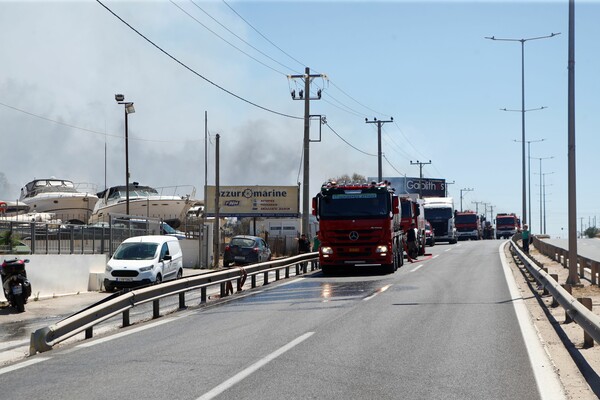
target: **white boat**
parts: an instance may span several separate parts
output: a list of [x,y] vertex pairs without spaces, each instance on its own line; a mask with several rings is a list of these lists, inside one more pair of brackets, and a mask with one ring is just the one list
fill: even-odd
[[127,213],[126,185],[112,187],[96,194],[99,199],[89,220],[90,224],[101,222],[109,222],[109,215],[125,215],[161,219],[176,229],[185,217],[187,212],[196,202],[194,198],[195,190],[194,186],[176,186],[155,188],[148,186],[142,186],[135,182],[129,185],[129,213]]
[[62,179],[50,178],[48,179],[36,179],[28,183],[21,190],[21,194],[19,202],[24,203],[29,206],[29,212],[38,213],[50,213],[54,214],[56,218],[69,223],[86,223],[90,216],[98,199],[94,192],[93,185],[89,184],[75,184],[71,181]]
[[0,218],[5,217],[11,217],[28,213],[29,211],[29,206],[24,203],[9,201],[4,201],[0,200]]

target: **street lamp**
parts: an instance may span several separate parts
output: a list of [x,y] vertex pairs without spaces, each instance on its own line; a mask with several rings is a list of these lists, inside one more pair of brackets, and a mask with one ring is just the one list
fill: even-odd
[[524,63],[524,45],[526,41],[536,40],[550,38],[560,34],[561,33],[551,33],[550,35],[538,37],[524,38],[519,39],[507,38],[485,37],[487,39],[498,41],[521,42],[521,56],[522,60],[521,64],[522,76],[522,105],[521,109],[522,117],[522,187],[522,211],[524,223],[528,221],[527,217],[526,198],[526,184],[525,161],[525,144],[526,140],[525,133],[525,86]]
[[553,159],[554,157],[552,156],[550,157],[531,157],[538,160],[539,160],[540,166],[539,165],[540,185],[540,232],[541,234],[543,230],[542,209],[542,191],[541,193],[543,175],[542,172],[542,161],[548,159]]
[[[532,211],[531,202],[531,168],[530,161],[531,163],[530,149],[530,145],[531,143],[542,142],[546,140],[543,138],[544,139],[526,141],[528,146],[527,145],[528,151],[527,149],[528,157],[528,168],[527,166],[528,172],[527,176],[528,184],[528,213],[530,221],[531,222]],[[514,142],[519,142],[521,141],[515,139]],[[542,109],[547,107],[543,107],[539,109]],[[509,110],[504,109],[507,111]],[[530,110],[525,110],[528,111]]]
[[545,236],[546,232],[546,189],[545,176],[548,175],[552,174],[555,172],[550,172],[548,173],[542,173],[543,188],[542,193],[543,191],[543,233]]
[[128,114],[136,112],[132,102],[124,102],[124,94],[115,94],[115,99],[118,104],[123,104],[125,112],[125,161],[126,183],[126,214],[129,215],[129,170],[128,163],[129,165],[128,156]]

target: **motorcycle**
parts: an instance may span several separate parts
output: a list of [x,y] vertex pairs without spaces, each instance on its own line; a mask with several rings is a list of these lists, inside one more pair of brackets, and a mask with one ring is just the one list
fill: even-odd
[[18,312],[24,312],[27,301],[31,294],[31,285],[27,277],[25,266],[29,261],[28,259],[15,259],[6,260],[1,264],[0,273],[4,294],[10,305],[16,308]]

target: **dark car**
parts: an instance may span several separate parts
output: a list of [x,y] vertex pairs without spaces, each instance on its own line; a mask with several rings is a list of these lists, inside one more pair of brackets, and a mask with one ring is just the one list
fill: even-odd
[[238,265],[255,263],[267,261],[271,259],[271,250],[265,241],[259,237],[244,235],[237,236],[234,236],[225,248],[223,258],[223,264],[226,269],[232,264],[238,264]]

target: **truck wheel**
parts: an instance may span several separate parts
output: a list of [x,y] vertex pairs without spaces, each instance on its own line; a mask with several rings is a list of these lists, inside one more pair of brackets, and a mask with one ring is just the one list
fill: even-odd
[[331,275],[332,273],[332,268],[333,267],[329,266],[322,265],[321,268],[322,274],[325,275]]

